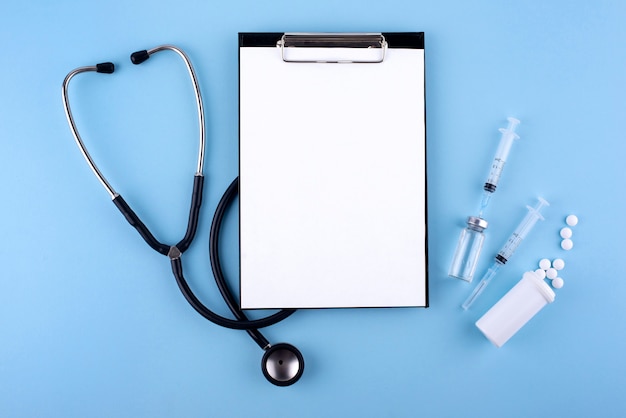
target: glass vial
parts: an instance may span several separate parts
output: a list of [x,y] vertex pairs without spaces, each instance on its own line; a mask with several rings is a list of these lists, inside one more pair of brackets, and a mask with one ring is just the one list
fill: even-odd
[[467,221],[467,226],[462,232],[457,245],[449,272],[449,276],[470,282],[472,281],[476,267],[484,241],[484,235],[483,231],[487,228],[488,223],[483,219],[478,217],[470,216]]

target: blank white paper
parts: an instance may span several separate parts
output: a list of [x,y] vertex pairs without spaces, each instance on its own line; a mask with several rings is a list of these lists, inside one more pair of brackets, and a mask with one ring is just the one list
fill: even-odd
[[284,63],[279,49],[271,47],[241,47],[240,52],[240,266],[241,304],[244,309],[425,306],[427,302],[424,71],[424,51],[420,49],[388,49],[384,62],[379,64]]

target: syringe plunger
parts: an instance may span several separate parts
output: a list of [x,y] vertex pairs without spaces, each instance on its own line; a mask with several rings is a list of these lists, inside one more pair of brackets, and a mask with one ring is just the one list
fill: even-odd
[[500,177],[505,163],[508,157],[512,144],[515,139],[519,139],[519,136],[515,132],[516,127],[520,124],[519,120],[509,116],[507,119],[509,123],[507,128],[500,128],[499,130],[502,134],[491,168],[489,176],[484,186],[484,191],[491,193],[495,192]]

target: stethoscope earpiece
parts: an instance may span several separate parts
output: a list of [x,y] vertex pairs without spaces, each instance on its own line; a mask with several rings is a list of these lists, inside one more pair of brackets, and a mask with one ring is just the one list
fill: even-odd
[[140,50],[142,51],[137,51],[131,54],[130,57],[131,62],[136,65],[140,64],[147,60],[150,56],[149,52],[146,50]]
[[111,74],[114,72],[115,66],[113,63],[109,62],[106,62],[102,63],[96,64],[96,72],[100,73]]
[[262,360],[262,370],[264,375],[269,382],[278,386],[289,386],[297,382],[303,374],[304,368],[304,359],[301,353],[295,346],[285,343],[279,343],[272,346],[265,351]]

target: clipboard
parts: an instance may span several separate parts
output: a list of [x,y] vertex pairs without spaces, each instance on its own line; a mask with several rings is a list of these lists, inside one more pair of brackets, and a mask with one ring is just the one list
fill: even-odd
[[239,50],[240,300],[243,309],[295,308],[410,307],[428,307],[426,189],[426,156],[424,36],[421,32],[402,33],[328,34],[239,33]]

